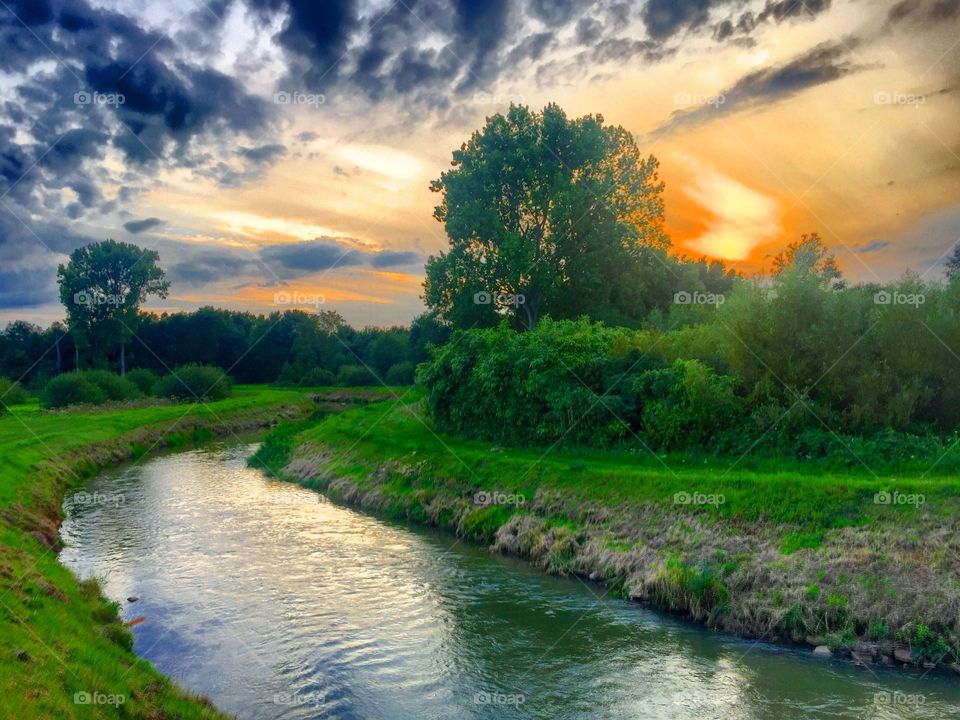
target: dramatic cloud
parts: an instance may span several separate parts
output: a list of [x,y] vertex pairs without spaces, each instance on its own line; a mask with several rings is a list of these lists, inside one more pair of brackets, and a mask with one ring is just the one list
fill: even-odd
[[362,264],[365,259],[362,252],[333,238],[318,238],[311,241],[264,247],[260,254],[269,267],[275,271],[278,277],[283,278],[296,277],[330,269],[337,267],[346,267]]
[[164,221],[155,217],[151,217],[140,220],[129,221],[123,224],[124,229],[131,234],[138,234],[159,226],[165,223]]
[[371,266],[379,269],[391,267],[409,266],[422,263],[424,259],[422,255],[413,251],[383,251],[373,255],[370,262]]
[[693,108],[675,111],[669,122],[657,129],[656,134],[662,134],[679,126],[695,124],[723,114],[727,114],[790,97],[804,90],[837,80],[855,72],[865,69],[864,65],[854,63],[848,56],[858,43],[857,38],[848,38],[840,41],[823,43],[782,66],[764,68],[745,75],[732,86],[718,94],[715,102],[705,103]]

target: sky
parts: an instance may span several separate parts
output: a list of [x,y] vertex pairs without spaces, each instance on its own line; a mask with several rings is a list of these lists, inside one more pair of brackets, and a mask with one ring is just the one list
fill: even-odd
[[910,268],[929,280],[942,277],[943,261],[960,237],[960,0],[651,0],[640,2],[553,0],[329,0],[108,0],[0,0],[0,323],[21,318],[44,325],[61,318],[55,269],[78,246],[109,238],[155,249],[172,283],[169,298],[146,303],[150,310],[190,310],[207,304],[264,313],[297,305],[337,310],[354,326],[405,324],[420,312],[424,260],[447,247],[442,225],[431,217],[438,198],[428,187],[450,165],[451,153],[491,116],[517,102],[537,109],[556,101],[572,118],[593,113],[632,132],[643,152],[656,155],[666,187],[666,228],[675,254],[723,259],[747,275],[769,270],[772,256],[805,232],[819,232],[853,282],[890,281]]

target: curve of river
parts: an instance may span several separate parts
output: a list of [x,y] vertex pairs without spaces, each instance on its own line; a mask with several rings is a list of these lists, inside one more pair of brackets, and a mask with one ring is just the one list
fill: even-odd
[[137,652],[184,686],[209,696],[220,708],[244,718],[346,718],[396,720],[408,718],[707,718],[788,720],[795,718],[960,718],[960,687],[953,678],[898,669],[869,669],[716,634],[606,596],[602,587],[543,575],[524,564],[464,545],[450,536],[377,519],[331,503],[312,491],[271,479],[244,464],[252,445],[222,445],[157,458],[103,475],[67,500],[61,561],[82,577],[100,576],[108,596],[122,603],[123,620],[145,617],[134,629]]

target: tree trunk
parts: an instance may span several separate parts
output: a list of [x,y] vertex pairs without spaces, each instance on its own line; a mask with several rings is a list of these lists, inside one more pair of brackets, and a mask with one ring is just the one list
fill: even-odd
[[121,377],[125,376],[125,343],[121,342],[120,367],[120,373]]
[[75,343],[75,370],[79,370],[79,349],[77,345]]
[[527,330],[531,331],[536,327],[537,317],[536,309],[533,304],[525,301],[522,305],[525,311],[527,318]]
[[56,373],[59,374],[61,373],[61,367],[62,363],[61,358],[61,353],[60,342],[63,336],[61,333],[57,338],[55,345],[56,349]]

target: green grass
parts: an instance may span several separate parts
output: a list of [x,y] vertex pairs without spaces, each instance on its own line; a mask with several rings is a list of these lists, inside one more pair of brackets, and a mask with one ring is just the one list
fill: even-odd
[[[783,552],[819,547],[824,529],[871,523],[873,519],[894,514],[905,519],[919,512],[915,505],[878,505],[873,501],[876,493],[923,494],[926,512],[949,515],[960,509],[960,477],[899,471],[894,477],[859,469],[825,471],[819,467],[794,460],[765,461],[759,469],[743,467],[746,463],[707,457],[656,455],[645,452],[510,448],[433,433],[429,419],[422,414],[418,396],[412,394],[401,400],[372,404],[328,418],[321,423],[284,436],[287,448],[299,442],[316,442],[328,447],[353,447],[339,462],[377,462],[387,459],[410,463],[428,459],[434,475],[456,479],[458,486],[522,494],[531,499],[538,490],[577,495],[580,500],[609,507],[625,503],[668,503],[678,512],[742,522],[761,521],[802,528],[784,535]],[[723,496],[721,504],[673,504],[675,493]],[[337,468],[349,474],[350,466]]]
[[[922,618],[930,630],[919,653],[929,658],[942,636],[960,649],[950,609],[958,579],[952,564],[960,505],[960,477],[901,468],[895,474],[859,467],[832,469],[798,460],[649,454],[643,450],[599,451],[553,448],[512,448],[435,433],[417,391],[403,397],[354,409],[311,423],[282,427],[267,437],[262,449],[275,471],[295,461],[280,475],[383,514],[447,528],[475,541],[498,544],[514,536],[503,548],[523,555],[548,571],[596,574],[615,590],[740,634],[793,639],[831,635],[837,643],[872,638],[870,628],[881,622],[899,635]],[[524,496],[526,503],[477,504],[477,492]],[[923,505],[876,502],[877,493],[925,496]],[[715,498],[715,504],[675,503],[677,494]],[[952,539],[936,548],[921,542],[927,532]],[[634,565],[614,558],[651,549]]]
[[[30,719],[112,717],[161,718],[220,718],[224,716],[203,700],[184,692],[131,652],[132,636],[117,619],[116,608],[102,598],[97,583],[79,581],[57,561],[56,552],[38,540],[55,539],[63,494],[107,464],[142,457],[163,447],[180,447],[209,439],[217,427],[252,428],[275,419],[281,410],[287,418],[306,413],[313,405],[300,389],[279,389],[257,386],[236,386],[232,398],[206,404],[141,403],[132,407],[108,406],[58,411],[41,411],[36,402],[20,405],[0,417],[0,670],[0,717]],[[82,692],[125,696],[123,707],[74,704],[74,694]]]

